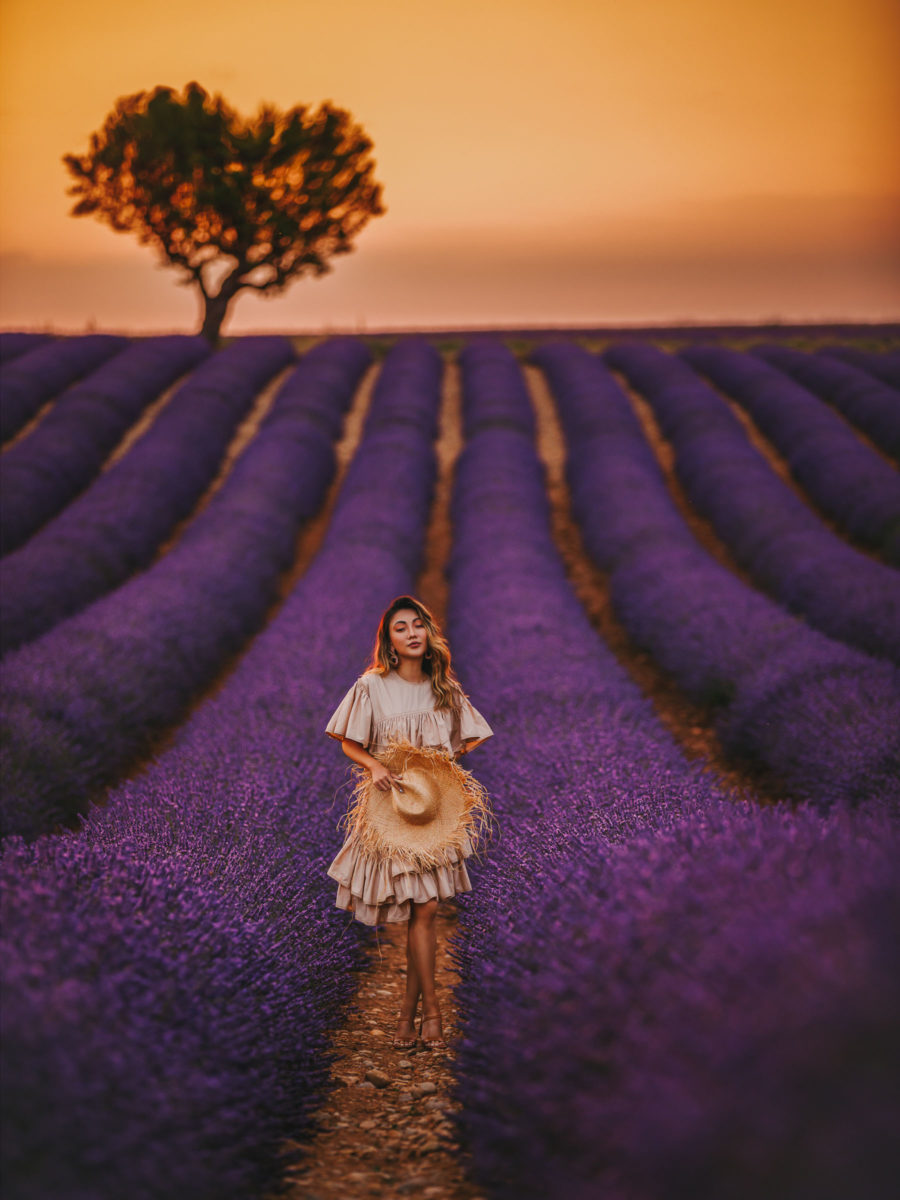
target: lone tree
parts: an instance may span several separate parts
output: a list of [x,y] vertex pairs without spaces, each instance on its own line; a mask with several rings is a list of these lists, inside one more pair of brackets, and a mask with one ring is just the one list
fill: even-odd
[[274,296],[301,275],[329,272],[328,258],[350,250],[353,239],[371,217],[384,213],[380,186],[373,178],[372,143],[348,113],[326,102],[314,113],[299,105],[286,112],[264,104],[253,119],[244,119],[218,95],[211,97],[194,81],[180,94],[165,86],[119,99],[84,156],[65,155],[63,160],[76,181],[67,193],[78,198],[71,215],[95,215],[116,230],[132,233],[161,252],[164,261],[185,273],[178,282],[198,285],[203,305],[202,335],[215,344],[231,300],[244,288]]

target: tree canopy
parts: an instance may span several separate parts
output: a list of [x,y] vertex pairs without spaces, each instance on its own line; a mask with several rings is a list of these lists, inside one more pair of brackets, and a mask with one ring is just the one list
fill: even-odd
[[330,271],[329,258],[352,250],[352,241],[371,217],[382,214],[381,185],[373,179],[372,143],[347,112],[326,101],[314,112],[301,105],[284,112],[264,103],[250,120],[241,116],[219,95],[211,96],[194,81],[179,94],[166,86],[120,98],[99,132],[92,134],[87,155],[65,155],[63,160],[75,181],[67,193],[77,198],[71,215],[94,215],[117,231],[132,233],[161,252],[163,259],[183,272],[181,282],[198,286],[203,305],[203,335],[215,342],[232,298],[243,289],[277,295],[293,278]]

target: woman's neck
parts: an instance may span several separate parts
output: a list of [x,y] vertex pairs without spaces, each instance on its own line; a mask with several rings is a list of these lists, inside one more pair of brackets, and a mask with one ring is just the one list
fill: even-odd
[[426,681],[429,677],[421,670],[420,660],[407,660],[401,658],[399,665],[394,669],[398,675],[406,681],[412,683],[420,683]]

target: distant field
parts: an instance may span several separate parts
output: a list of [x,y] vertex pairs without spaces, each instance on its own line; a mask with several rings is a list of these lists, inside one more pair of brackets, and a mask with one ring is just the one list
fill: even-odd
[[[692,342],[710,340],[742,349],[761,339],[782,340],[798,349],[813,350],[831,342],[838,342],[877,352],[900,348],[900,322],[855,324],[763,324],[713,325],[699,324],[578,328],[549,326],[541,329],[463,329],[384,331],[371,331],[358,335],[377,350],[392,345],[400,337],[423,336],[446,352],[457,352],[468,340],[499,337],[519,356],[527,354],[534,344],[559,337],[569,338],[591,349],[601,350],[615,341],[625,338],[640,338],[669,349],[677,349]],[[318,340],[319,335],[296,335],[295,340],[299,349]]]

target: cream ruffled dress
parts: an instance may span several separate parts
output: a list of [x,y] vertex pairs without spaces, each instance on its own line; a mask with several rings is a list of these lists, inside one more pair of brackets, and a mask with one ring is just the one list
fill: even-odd
[[[339,740],[346,737],[361,743],[374,758],[380,758],[390,741],[406,740],[416,746],[439,748],[454,757],[492,736],[492,730],[478,711],[464,698],[459,712],[436,709],[436,697],[429,679],[412,685],[392,670],[384,676],[370,671],[360,677],[348,692],[327,724],[326,733]],[[396,856],[381,861],[362,851],[350,834],[326,872],[338,883],[336,906],[353,913],[356,919],[368,925],[409,920],[413,902],[450,898],[456,894],[473,890],[464,860],[472,855],[473,848],[468,836],[464,840],[461,857],[455,857],[450,864],[416,872]]]

